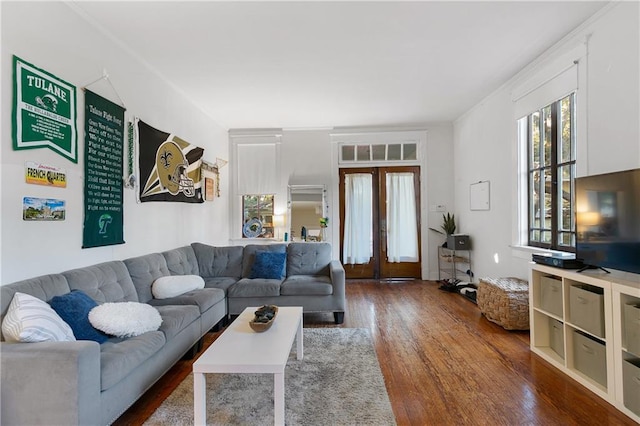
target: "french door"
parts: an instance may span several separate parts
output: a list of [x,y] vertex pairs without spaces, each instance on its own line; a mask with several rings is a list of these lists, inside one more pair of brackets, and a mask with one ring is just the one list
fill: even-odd
[[420,168],[416,166],[393,167],[344,168],[339,170],[340,178],[340,238],[341,260],[344,266],[347,278],[370,278],[374,279],[397,278],[421,278],[420,227]]

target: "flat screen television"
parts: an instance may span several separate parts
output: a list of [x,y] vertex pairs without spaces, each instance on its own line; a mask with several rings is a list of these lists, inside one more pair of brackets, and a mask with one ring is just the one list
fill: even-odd
[[577,178],[575,182],[576,194],[576,214],[577,250],[576,257],[589,266],[614,269],[634,273],[640,273],[640,169],[623,171]]

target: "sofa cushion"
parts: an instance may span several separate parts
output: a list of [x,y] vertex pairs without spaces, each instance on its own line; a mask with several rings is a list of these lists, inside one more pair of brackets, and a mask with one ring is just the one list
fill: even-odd
[[228,277],[238,279],[242,276],[243,246],[236,246],[216,247],[200,243],[192,243],[191,245],[196,256],[201,276],[205,279],[215,277]]
[[107,334],[119,337],[132,337],[137,336],[149,331],[157,331],[161,324],[162,319],[158,311],[150,305],[136,302],[119,302],[117,303],[106,303],[92,309],[89,313],[89,320],[93,327]]
[[148,303],[153,297],[151,288],[154,281],[158,278],[164,276],[168,276],[171,274],[168,268],[165,257],[159,253],[153,253],[142,256],[135,257],[123,260],[128,270],[135,288],[138,295],[139,302]]
[[204,313],[216,304],[225,299],[225,294],[224,290],[215,288],[203,288],[205,289],[194,290],[178,296],[166,299],[153,299],[148,303],[153,306],[178,305],[190,305],[197,306],[201,314]]
[[67,271],[62,273],[66,278],[71,289],[81,290],[98,303],[131,301],[138,302],[139,299],[128,270],[123,261],[112,261]]
[[98,304],[85,293],[79,290],[72,290],[71,292],[61,296],[54,297],[50,302],[51,306],[56,312],[71,328],[76,339],[79,340],[92,340],[102,344],[108,340],[108,336],[92,326],[88,318],[89,312]]
[[164,333],[167,341],[171,339],[192,323],[200,318],[200,312],[198,306],[190,305],[165,305],[163,306],[155,306],[162,318],[162,323],[159,330]]
[[249,278],[251,274],[251,270],[253,266],[255,258],[255,254],[257,251],[270,252],[286,252],[286,244],[267,244],[265,245],[251,244],[244,247],[243,251],[243,255],[242,278]]
[[203,278],[197,275],[176,275],[174,276],[167,276],[156,279],[152,285],[152,293],[155,299],[165,299],[174,297],[198,289],[203,289],[205,284]]
[[286,252],[255,251],[254,260],[249,278],[281,279],[285,277]]
[[205,282],[205,288],[215,288],[220,289],[226,292],[228,288],[237,282],[238,278],[228,277],[210,277],[208,278],[204,278]]
[[2,322],[2,330],[5,340],[11,342],[21,342],[25,343],[53,341],[76,341],[72,330],[69,326],[47,303],[33,296],[19,292],[15,292],[6,314]]
[[329,276],[329,264],[331,261],[331,245],[328,243],[290,243],[287,248],[287,276],[302,275],[322,275]]
[[169,270],[172,275],[200,275],[199,267],[193,248],[190,246],[185,246],[167,251],[161,253],[165,258]]
[[[68,293],[70,290],[67,280],[62,274],[46,274],[48,275],[39,276],[0,286],[0,323],[4,317],[15,293],[19,292],[31,295],[43,301],[48,302],[52,297]],[[4,340],[1,331],[0,327],[0,340]]]
[[161,349],[164,345],[166,341],[164,333],[160,331],[151,331],[138,336],[125,339],[113,338],[101,345],[101,357],[100,361],[101,375],[101,390],[105,390],[110,388],[122,380]]
[[247,297],[261,297],[280,296],[280,288],[282,280],[256,278],[256,279],[243,278],[233,285],[228,290],[228,297],[238,298]]
[[325,296],[333,294],[333,286],[329,277],[323,276],[319,276],[297,275],[286,279],[281,285],[280,294],[284,296],[294,295]]
[[20,281],[10,284],[0,286],[0,312],[4,316],[13,298],[13,295],[17,292],[28,294],[46,302],[55,296],[66,294],[71,290],[65,277],[61,274],[49,274]]

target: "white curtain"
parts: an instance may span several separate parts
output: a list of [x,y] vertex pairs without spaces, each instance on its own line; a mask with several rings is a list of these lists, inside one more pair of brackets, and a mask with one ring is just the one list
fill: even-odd
[[372,249],[373,240],[372,231],[372,174],[347,174],[345,177],[345,213],[343,258],[344,264],[364,264],[369,262],[373,254]]
[[387,232],[386,236],[387,242],[387,257],[389,262],[418,262],[418,243],[414,180],[413,173],[386,173],[387,208]]

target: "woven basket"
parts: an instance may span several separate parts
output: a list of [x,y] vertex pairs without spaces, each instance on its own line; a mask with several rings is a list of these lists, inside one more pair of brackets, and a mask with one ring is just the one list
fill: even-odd
[[511,277],[505,278],[486,278],[480,279],[477,291],[477,303],[480,310],[487,319],[499,325],[508,330],[529,330],[529,286],[527,281]]

